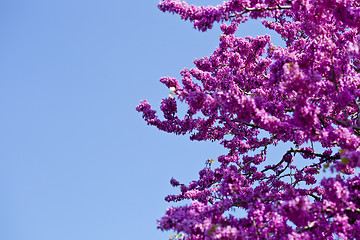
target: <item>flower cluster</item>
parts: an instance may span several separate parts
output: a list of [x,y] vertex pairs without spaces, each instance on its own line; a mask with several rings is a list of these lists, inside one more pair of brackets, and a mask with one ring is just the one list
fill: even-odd
[[[199,179],[185,185],[172,178],[171,185],[181,188],[179,194],[166,196],[166,201],[172,202],[190,200],[190,205],[169,208],[158,224],[161,230],[174,230],[189,240],[232,239],[360,239],[360,175],[355,173],[355,168],[360,167],[360,53],[359,49],[360,5],[356,0],[319,0],[315,1],[299,0],[229,0],[218,6],[199,7],[175,0],[163,0],[158,5],[162,11],[178,14],[183,19],[193,22],[195,28],[204,31],[211,28],[215,22],[222,22],[219,46],[210,56],[194,60],[195,68],[181,70],[181,80],[165,76],[160,81],[172,91],[172,96],[161,101],[162,121],[145,99],[137,108],[147,123],[163,131],[178,134],[190,134],[190,139],[200,141],[218,141],[229,153],[218,157],[219,166],[213,169],[210,164],[199,172]],[[275,31],[286,41],[286,47],[274,46],[269,35],[241,38],[236,36],[237,27],[249,18],[261,19],[264,26]],[[268,149],[272,146],[284,153],[279,159],[269,159]],[[176,105],[180,102],[187,104],[189,109],[184,117],[179,118]],[[328,169],[338,175],[318,180],[319,173]],[[289,149],[278,148],[282,142],[292,144]],[[242,214],[232,214],[238,210]]]

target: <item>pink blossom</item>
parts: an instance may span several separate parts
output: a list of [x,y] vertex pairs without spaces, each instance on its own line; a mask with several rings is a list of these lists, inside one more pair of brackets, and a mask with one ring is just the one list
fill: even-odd
[[[163,99],[160,109],[163,117],[159,117],[147,101],[143,100],[137,108],[147,123],[163,131],[178,134],[190,134],[190,140],[218,142],[229,152],[218,157],[215,165],[207,163],[199,173],[199,178],[185,185],[174,179],[170,181],[171,185],[180,189],[178,194],[166,196],[165,200],[169,202],[188,200],[190,204],[169,208],[157,224],[159,228],[185,234],[185,239],[302,239],[357,239],[360,234],[360,175],[355,173],[360,164],[360,56],[359,48],[360,8],[357,0],[320,0],[316,1],[300,0],[229,0],[218,6],[196,6],[177,0],[162,0],[158,6],[164,12],[169,12],[193,23],[196,29],[203,31],[213,28],[215,22],[221,22],[220,28],[223,33],[219,38],[219,45],[210,56],[194,60],[195,68],[181,70],[181,81],[170,77],[164,77],[159,80],[171,90],[173,97]],[[276,32],[286,42],[286,47],[274,46],[269,35],[243,38],[236,36],[238,26],[249,19],[261,19],[265,27]],[[188,110],[185,116],[179,117],[177,111],[178,102],[187,105]],[[321,171],[328,171],[338,175],[317,180]],[[278,159],[268,156],[271,148],[277,152]],[[281,147],[280,143],[287,143],[288,148]]]

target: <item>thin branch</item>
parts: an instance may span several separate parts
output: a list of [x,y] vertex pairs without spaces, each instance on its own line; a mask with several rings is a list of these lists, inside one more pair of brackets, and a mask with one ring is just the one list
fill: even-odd
[[326,116],[322,114],[319,114],[318,116],[326,118],[332,120],[341,125],[345,127],[351,127],[356,130],[360,131],[360,127],[355,126],[351,124],[350,124],[338,119],[331,116]]
[[290,9],[293,7],[291,6],[284,6],[280,5],[276,7],[257,8],[250,8],[244,7],[244,10],[242,14],[247,12],[256,11],[263,11],[284,9]]
[[258,11],[265,11],[280,10],[291,9],[292,7],[293,6],[283,5],[279,5],[275,7],[256,8],[253,8],[243,7],[244,9],[244,11],[239,14],[237,14],[229,16],[229,18],[238,17],[240,15],[242,15],[249,12]]

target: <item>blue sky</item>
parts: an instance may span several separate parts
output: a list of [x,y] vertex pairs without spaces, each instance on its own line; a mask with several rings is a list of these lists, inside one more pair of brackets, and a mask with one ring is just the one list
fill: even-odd
[[[141,99],[147,99],[158,110],[161,99],[168,96],[169,92],[158,80],[163,76],[178,77],[183,67],[191,67],[194,59],[209,55],[217,47],[219,34],[218,25],[211,31],[204,33],[194,30],[190,23],[181,21],[178,16],[163,13],[156,8],[158,1],[74,0],[14,0],[0,2],[0,194],[0,240],[45,240],[146,239],[169,239],[170,232],[163,233],[156,229],[156,220],[162,216],[169,205],[163,200],[166,195],[175,192],[168,183],[172,176],[185,183],[196,178],[207,158],[215,158],[225,152],[218,144],[192,142],[185,136],[177,136],[161,132],[154,128],[147,126],[135,109]],[[240,36],[264,34],[265,30],[261,25],[252,23],[240,27]],[[191,1],[202,5],[208,1]]]

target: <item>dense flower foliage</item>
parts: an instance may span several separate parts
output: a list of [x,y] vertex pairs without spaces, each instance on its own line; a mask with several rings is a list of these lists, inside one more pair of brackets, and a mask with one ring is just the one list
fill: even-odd
[[[165,200],[171,202],[190,200],[190,204],[168,209],[165,216],[158,222],[161,230],[173,230],[182,234],[187,240],[214,239],[360,239],[360,175],[354,172],[360,165],[360,54],[359,50],[360,12],[360,3],[356,0],[229,0],[218,6],[199,7],[175,0],[163,0],[158,4],[161,11],[178,14],[183,19],[193,22],[195,28],[204,31],[211,29],[216,21],[222,23],[219,47],[209,56],[193,61],[197,68],[185,69],[181,72],[181,84],[176,78],[164,77],[160,80],[172,91],[172,95],[161,102],[162,121],[145,99],[137,108],[149,124],[167,132],[178,134],[191,134],[191,140],[204,141],[217,141],[228,150],[228,154],[217,157],[218,167],[211,167],[212,159],[199,174],[199,179],[186,185],[172,178],[170,184],[181,189],[179,195],[168,195]],[[241,38],[235,35],[238,25],[249,18],[262,20],[262,25],[279,33],[286,43],[286,47],[273,46],[269,35]],[[179,118],[176,105],[181,101],[189,105],[186,116]],[[267,159],[270,146],[282,152],[280,159]],[[334,172],[333,176],[318,180],[318,173],[324,170]],[[294,145],[288,149],[276,148],[284,142]],[[242,213],[234,214],[233,209],[239,209]]]

